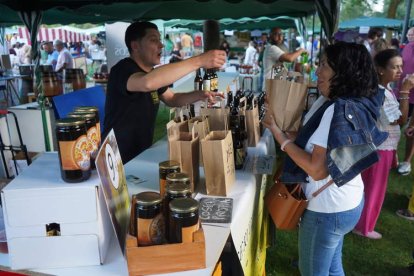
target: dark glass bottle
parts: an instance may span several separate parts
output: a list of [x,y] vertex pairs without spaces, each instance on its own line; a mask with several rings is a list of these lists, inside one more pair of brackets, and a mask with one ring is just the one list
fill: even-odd
[[197,69],[196,74],[194,81],[194,90],[203,90],[203,79],[201,75],[200,69]]
[[209,69],[205,69],[204,71],[203,82],[203,90],[206,91],[210,91],[211,89],[211,77],[209,71]]
[[230,107],[232,105],[233,101],[233,95],[232,91],[228,91],[227,94],[227,105],[225,106]]
[[215,69],[212,69],[212,80],[213,84],[211,88],[211,91],[217,92],[218,90],[218,76]]
[[234,157],[235,169],[238,170],[243,168],[244,156],[244,148],[243,141],[241,138],[241,133],[239,125],[235,125],[237,126],[231,131],[233,132],[234,130],[233,139]]

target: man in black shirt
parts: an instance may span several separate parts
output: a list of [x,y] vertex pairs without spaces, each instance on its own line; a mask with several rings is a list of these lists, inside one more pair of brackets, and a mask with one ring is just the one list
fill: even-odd
[[107,135],[111,129],[114,129],[122,160],[124,164],[152,145],[155,122],[160,100],[169,106],[181,106],[201,100],[208,99],[211,103],[218,94],[210,91],[195,91],[187,93],[174,93],[168,88],[170,84],[201,67],[206,68],[219,68],[226,62],[226,55],[224,51],[218,50],[212,50],[202,54],[182,61],[178,63],[168,64],[154,68],[160,61],[163,46],[157,26],[150,22],[134,22],[127,29],[125,35],[125,41],[131,56],[118,62],[111,70],[108,82],[105,109],[104,129],[103,138]]

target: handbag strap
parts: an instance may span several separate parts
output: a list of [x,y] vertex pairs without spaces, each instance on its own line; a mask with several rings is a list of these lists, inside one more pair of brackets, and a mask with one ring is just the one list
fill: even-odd
[[312,192],[312,196],[313,198],[317,196],[323,191],[327,188],[332,184],[334,183],[332,178],[331,180],[330,178],[330,180],[316,191],[313,194]]

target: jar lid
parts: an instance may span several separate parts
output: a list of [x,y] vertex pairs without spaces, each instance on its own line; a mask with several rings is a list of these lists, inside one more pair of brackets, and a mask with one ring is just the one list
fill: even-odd
[[159,168],[164,169],[175,169],[180,167],[180,163],[176,161],[172,160],[169,160],[165,161],[159,163]]
[[85,120],[81,118],[61,118],[63,119],[56,120],[56,126],[64,127],[71,126],[80,126],[85,124]]
[[182,182],[169,182],[168,184],[167,182],[165,189],[167,193],[174,194],[184,194],[189,193],[191,192],[191,188],[190,185],[187,184]]
[[72,112],[70,113],[79,114],[92,114],[95,118],[96,114],[94,111],[82,110],[75,110]]
[[140,193],[135,196],[137,204],[145,206],[149,206],[161,203],[161,199],[162,201],[160,194],[156,192],[142,192]]
[[178,213],[185,213],[194,212],[198,210],[199,206],[199,204],[197,200],[190,198],[179,198],[172,200],[169,204],[169,208],[170,206],[171,211]]
[[93,113],[86,112],[84,113],[72,112],[67,114],[67,117],[76,118],[95,119],[93,118],[95,118],[95,114]]
[[179,173],[170,173],[166,176],[166,180],[168,181],[175,182],[186,182],[190,180],[189,176],[185,173],[181,173],[181,172]]
[[90,111],[94,112],[98,111],[98,107],[94,106],[78,106],[77,108],[76,106],[74,110],[76,111],[80,110],[85,111]]

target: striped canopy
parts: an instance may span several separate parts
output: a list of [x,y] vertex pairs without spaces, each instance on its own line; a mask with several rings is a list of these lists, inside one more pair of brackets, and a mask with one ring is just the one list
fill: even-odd
[[[91,39],[90,35],[85,34],[71,31],[60,28],[50,28],[40,27],[37,36],[37,41],[53,41],[58,39],[64,42],[78,42],[87,41]],[[30,34],[27,28],[23,27],[18,28],[18,33],[20,38],[26,40],[26,38],[30,45]]]

